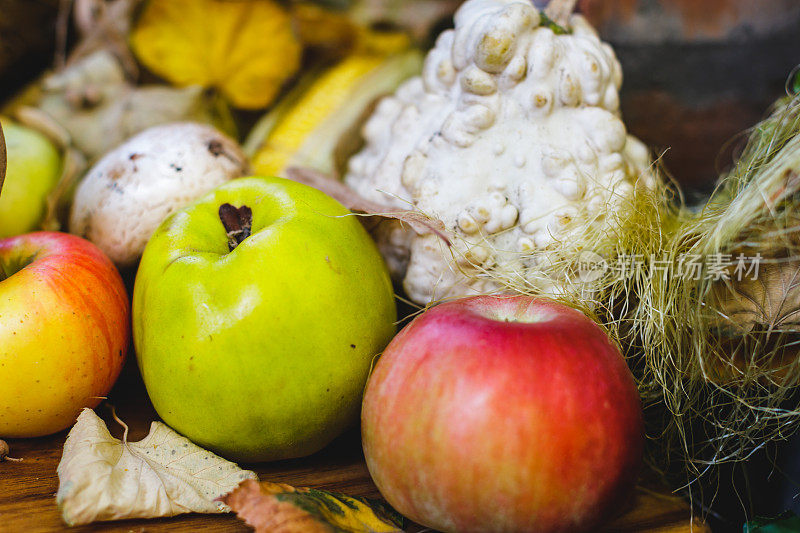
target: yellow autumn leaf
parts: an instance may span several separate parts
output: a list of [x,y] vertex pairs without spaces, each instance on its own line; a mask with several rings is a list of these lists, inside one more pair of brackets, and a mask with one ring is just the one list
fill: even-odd
[[271,103],[284,83],[298,71],[302,48],[294,33],[291,14],[274,0],[148,0],[131,34],[131,46],[138,59],[150,70],[178,86],[197,85],[216,88],[236,107],[247,109],[263,108]]
[[220,499],[258,533],[402,533],[403,518],[382,502],[353,497],[307,488],[296,488],[289,485],[247,480],[241,483],[237,489]]

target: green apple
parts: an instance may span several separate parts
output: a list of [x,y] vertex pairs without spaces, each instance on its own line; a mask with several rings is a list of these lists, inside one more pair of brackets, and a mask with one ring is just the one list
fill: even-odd
[[2,120],[7,150],[7,167],[5,179],[0,194],[0,238],[23,234],[37,229],[45,214],[47,197],[59,180],[61,169],[61,157],[59,151],[48,138],[36,131],[4,118]]
[[165,220],[147,244],[136,277],[133,300],[133,330],[138,363],[151,401],[165,422],[195,442],[234,460],[258,461],[300,457],[316,452],[358,420],[363,390],[373,361],[395,334],[396,311],[390,278],[379,252],[357,218],[336,201],[313,188],[280,178],[243,178],[229,182]]

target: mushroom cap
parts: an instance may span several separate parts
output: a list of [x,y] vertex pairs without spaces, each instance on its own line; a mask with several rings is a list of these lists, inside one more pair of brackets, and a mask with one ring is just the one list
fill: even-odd
[[157,126],[141,132],[102,157],[90,170],[77,188],[70,215],[69,232],[85,237],[98,246],[120,267],[130,266],[138,260],[150,236],[165,218],[226,181],[243,175],[247,169],[246,157],[236,142],[210,126],[187,122]]

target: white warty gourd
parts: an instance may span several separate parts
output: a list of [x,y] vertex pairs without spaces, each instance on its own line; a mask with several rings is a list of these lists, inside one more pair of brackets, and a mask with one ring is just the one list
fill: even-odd
[[[384,221],[373,234],[393,274],[413,301],[420,303],[500,289],[496,281],[476,274],[501,265],[540,284],[542,260],[558,240],[569,238],[570,223],[577,218],[602,225],[610,212],[639,185],[651,186],[648,149],[628,133],[619,113],[619,90],[622,79],[621,68],[612,49],[579,14],[570,18],[571,33],[558,34],[542,23],[542,17],[528,0],[467,0],[456,13],[454,29],[443,32],[427,56],[422,75],[403,84],[394,95],[383,99],[364,127],[365,147],[350,160],[345,182],[363,197],[401,209],[415,209],[441,220],[456,237],[452,248],[434,234],[418,235],[398,221]],[[557,283],[541,289],[557,293]]]

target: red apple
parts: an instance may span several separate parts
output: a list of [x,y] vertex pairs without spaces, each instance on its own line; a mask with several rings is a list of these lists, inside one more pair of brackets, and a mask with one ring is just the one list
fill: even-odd
[[0,240],[0,438],[34,437],[57,432],[72,424],[82,408],[96,406],[108,392],[119,374],[129,345],[130,313],[128,298],[121,277],[112,263],[96,246],[81,238],[64,233],[38,232]]
[[572,532],[592,530],[619,510],[634,487],[641,464],[644,438],[641,404],[634,380],[618,348],[597,324],[578,311],[552,301],[524,296],[480,296],[443,303],[421,314],[392,341],[377,364],[367,386],[362,411],[362,438],[368,468],[382,495],[401,513],[421,524],[441,531]]

